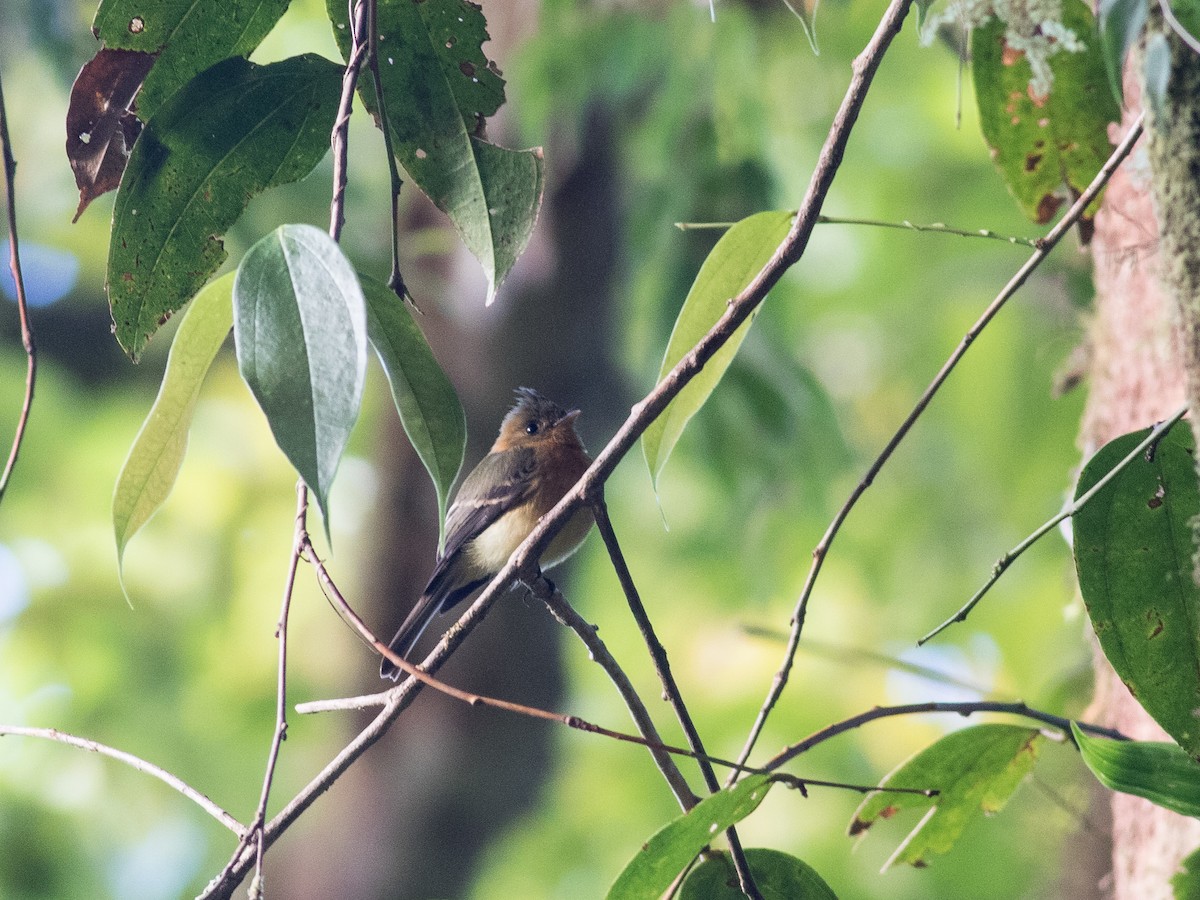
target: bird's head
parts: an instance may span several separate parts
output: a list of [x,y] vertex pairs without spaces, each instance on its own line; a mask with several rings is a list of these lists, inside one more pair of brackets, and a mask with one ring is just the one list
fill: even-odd
[[578,409],[567,410],[529,388],[522,387],[516,390],[517,402],[504,418],[493,450],[503,450],[557,443],[580,445],[580,441],[574,427],[574,423],[581,413]]

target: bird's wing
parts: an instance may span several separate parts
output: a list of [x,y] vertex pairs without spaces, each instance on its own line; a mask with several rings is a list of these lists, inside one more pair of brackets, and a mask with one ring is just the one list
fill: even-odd
[[445,547],[439,561],[451,559],[464,545],[477,536],[506,512],[521,503],[529,494],[532,487],[536,458],[532,449],[523,448],[488,454],[463,482],[447,515]]

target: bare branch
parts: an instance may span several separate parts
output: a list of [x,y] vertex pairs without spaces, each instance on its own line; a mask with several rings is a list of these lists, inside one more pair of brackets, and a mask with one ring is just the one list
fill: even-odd
[[92,740],[65,733],[56,729],[0,725],[0,737],[8,735],[40,738],[54,741],[109,757],[158,779],[195,803],[227,829],[240,836],[246,832],[246,828],[207,796],[193,788],[171,773],[139,757]]

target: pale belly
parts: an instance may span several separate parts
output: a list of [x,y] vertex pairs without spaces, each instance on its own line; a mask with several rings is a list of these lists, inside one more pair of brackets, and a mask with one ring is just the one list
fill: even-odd
[[[512,510],[502,516],[467,546],[466,551],[472,566],[484,572],[493,573],[501,569],[518,546],[525,540],[540,519],[528,506]],[[586,537],[593,521],[590,509],[579,509],[561,531],[556,535],[543,555],[540,564],[543,570],[548,569],[562,561],[574,552]]]

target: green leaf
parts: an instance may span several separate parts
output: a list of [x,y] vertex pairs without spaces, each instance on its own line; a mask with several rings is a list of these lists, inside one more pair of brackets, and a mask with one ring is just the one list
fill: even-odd
[[142,0],[102,0],[93,22],[93,32],[109,47],[157,54],[157,59],[145,80],[137,99],[138,116],[144,121],[152,117],[164,101],[201,71],[228,57],[246,57],[259,45],[288,7],[290,0],[157,0],[153,4]]
[[1089,736],[1072,723],[1072,732],[1085,763],[1100,782],[1110,789],[1138,796],[1185,816],[1200,817],[1200,764],[1177,745],[1165,742],[1121,741]]
[[232,296],[234,276],[232,272],[215,280],[199,292],[180,324],[171,347],[158,395],[133,444],[118,476],[114,493],[112,514],[120,573],[126,545],[167,499],[174,485],[185,456],[189,428],[202,383],[218,351],[232,327]]
[[328,495],[343,451],[360,409],[367,355],[366,304],[354,270],[337,245],[326,233],[310,225],[283,225],[251,247],[240,264],[234,286],[234,334],[240,370],[269,421],[277,443],[317,498],[329,537]]
[[884,870],[899,862],[919,867],[928,864],[932,855],[948,853],[973,818],[999,811],[1034,766],[1041,737],[1036,729],[990,723],[953,732],[909,759],[889,775],[879,787],[938,790],[934,798],[912,793],[877,792],[863,800],[848,830],[852,836],[864,833],[880,818],[888,818],[906,808],[929,810],[885,864]]
[[[763,848],[747,848],[744,852],[756,885],[765,900],[836,900],[836,894],[813,868],[798,858],[778,850]],[[724,851],[710,854],[692,870],[682,884],[678,896],[679,900],[743,900],[744,896],[739,887],[736,873],[730,855]]]
[[341,68],[319,57],[307,54],[262,67],[235,57],[204,71],[176,94],[149,121],[133,149],[115,201],[106,280],[118,342],[135,361],[156,328],[189,300],[227,257],[220,236],[236,221],[251,198],[268,187],[295,181],[307,175],[326,152],[338,101]]
[[[380,0],[377,13],[381,78],[396,157],[419,188],[449,216],[467,248],[481,263],[488,281],[488,303],[528,243],[534,229],[543,191],[543,164],[541,150],[511,151],[482,139],[482,125],[504,102],[504,81],[480,48],[488,36],[481,7],[465,0]],[[327,0],[328,11],[342,55],[349,53],[350,41],[346,2]],[[378,118],[378,105],[371,79],[363,78],[358,85],[365,105]]]
[[453,386],[438,363],[406,304],[385,285],[373,279],[360,277],[367,306],[369,338],[384,369],[401,422],[413,446],[429,473],[437,493],[440,523],[439,546],[444,538],[444,522],[448,495],[463,462],[466,444],[466,424],[465,415]]
[[[815,15],[817,10],[818,0],[813,0],[813,5],[811,11],[808,9],[807,0],[781,0],[784,4],[796,17],[800,22],[805,35],[815,56],[819,54],[815,30]],[[923,21],[923,12],[919,10],[919,20]],[[925,0],[926,8],[932,0]]]
[[[712,327],[726,310],[728,302],[744,288],[769,260],[790,229],[795,213],[787,211],[772,211],[755,214],[735,224],[723,234],[703,264],[676,320],[658,377],[660,382]],[[652,478],[655,483],[687,423],[704,404],[735,356],[753,319],[744,322],[642,435],[642,447]]]
[[1171,884],[1175,900],[1200,900],[1200,848],[1193,852],[1180,863],[1180,869],[1171,879]]
[[1123,80],[1124,64],[1129,50],[1137,39],[1145,23],[1147,12],[1147,0],[1100,0],[1098,21],[1105,67],[1113,95],[1118,105],[1123,103]]
[[1112,96],[1095,21],[1083,0],[1066,0],[1062,6],[1063,22],[1086,45],[1083,52],[1058,51],[1048,62],[1055,79],[1049,97],[1034,96],[1030,87],[1031,69],[1025,55],[1005,46],[1005,25],[994,19],[972,33],[972,68],[983,133],[1007,186],[1026,215],[1038,223],[1047,223],[1068,196],[1083,192],[1113,151],[1107,135],[1107,124],[1119,120],[1119,108]]
[[[1200,756],[1200,733],[1195,712],[1200,705],[1200,648],[1195,624],[1200,620],[1200,593],[1193,576],[1194,537],[1190,522],[1200,511],[1200,497],[1193,453],[1194,441],[1188,422],[1175,424],[1150,453],[1140,455],[1101,490],[1074,516],[1074,554],[1081,592],[1101,648],[1125,684],[1153,718],[1192,756]],[[1082,471],[1076,491],[1077,497],[1091,488],[1148,435],[1148,430],[1116,438],[1095,454]]]
[[755,810],[769,791],[772,781],[770,775],[750,775],[730,788],[705,798],[687,813],[679,817],[652,836],[626,867],[607,894],[608,900],[658,900],[685,866],[710,842],[725,830],[743,819]]

